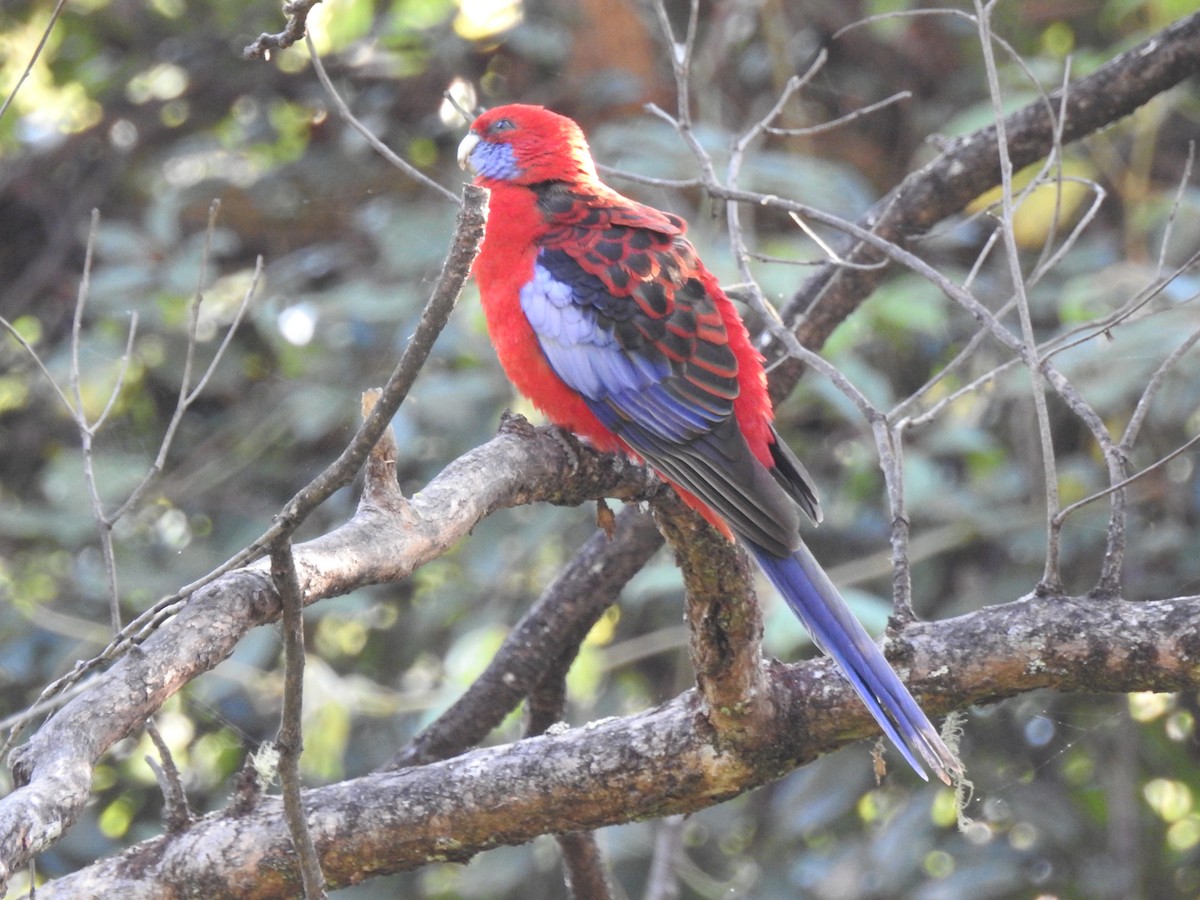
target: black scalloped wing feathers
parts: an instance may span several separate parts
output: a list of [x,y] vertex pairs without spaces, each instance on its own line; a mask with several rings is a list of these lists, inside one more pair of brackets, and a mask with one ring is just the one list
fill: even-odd
[[[740,368],[717,303],[698,275],[703,269],[684,233],[684,220],[615,195],[573,192],[557,184],[539,193],[539,203],[552,229],[543,239],[536,266],[544,286],[526,309],[545,354],[559,377],[581,393],[597,418],[656,469],[718,513],[735,533],[778,555],[787,555],[798,545],[798,504],[816,518],[815,496],[802,466],[778,439],[771,451],[778,465],[769,471],[752,453],[733,414]],[[556,290],[568,298],[546,301],[540,298]]]

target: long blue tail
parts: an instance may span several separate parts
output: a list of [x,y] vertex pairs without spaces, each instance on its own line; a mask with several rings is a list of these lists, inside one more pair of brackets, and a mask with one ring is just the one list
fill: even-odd
[[789,557],[779,557],[750,542],[746,543],[764,571],[802,622],[819,648],[834,659],[883,730],[922,779],[928,780],[925,770],[914,754],[914,749],[941,779],[949,785],[951,774],[962,774],[961,764],[943,742],[939,734],[890,666],[878,647],[848,608],[833,584],[804,544]]

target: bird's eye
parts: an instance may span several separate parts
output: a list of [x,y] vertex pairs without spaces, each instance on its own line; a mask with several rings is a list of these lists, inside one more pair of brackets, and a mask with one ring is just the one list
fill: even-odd
[[496,134],[515,129],[514,123],[508,119],[500,119],[488,125],[487,134]]

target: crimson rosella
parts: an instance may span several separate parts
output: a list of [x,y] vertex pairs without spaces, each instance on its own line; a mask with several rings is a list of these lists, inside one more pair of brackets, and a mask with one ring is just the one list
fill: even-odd
[[926,776],[917,754],[945,781],[962,768],[800,538],[801,511],[817,523],[821,513],[809,475],[775,430],[762,360],[735,308],[685,237],[685,220],[624,197],[600,181],[582,131],[574,121],[537,106],[507,104],[477,117],[457,151],[460,162],[491,195],[485,235],[474,269],[490,336],[509,379],[554,423],[580,435],[602,450],[621,451],[643,459],[725,536],[741,540],[823,650],[835,660],[881,727],[922,778]]

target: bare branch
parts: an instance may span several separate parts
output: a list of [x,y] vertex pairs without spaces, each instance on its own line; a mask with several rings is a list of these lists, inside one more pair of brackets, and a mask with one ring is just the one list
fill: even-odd
[[1097,500],[1121,490],[1138,480],[1163,466],[1200,443],[1200,435],[1196,435],[1177,448],[1150,465],[1125,479],[1104,489],[1071,504],[1058,513],[1054,524],[1061,525],[1068,517],[1079,509]]
[[[1061,142],[1071,142],[1121,119],[1155,96],[1193,74],[1200,66],[1200,13],[1177,22],[1070,85],[1062,115]],[[996,128],[991,126],[949,141],[938,158],[911,175],[858,220],[860,226],[890,241],[905,242],[955,212],[999,182]],[[846,271],[830,263],[812,275],[782,311],[784,320],[790,323],[804,315],[796,334],[807,346],[819,346],[838,324],[876,287],[885,271]],[[1037,101],[1006,117],[1005,128],[1011,162],[1015,169],[1039,160],[1051,150],[1056,136],[1048,104]],[[795,360],[783,362],[773,381],[773,397],[789,393],[803,367]],[[842,256],[857,262],[878,260],[878,256],[845,251]],[[1048,99],[1053,106],[1065,100],[1062,92],[1053,92]]]
[[153,771],[164,798],[164,810],[163,817],[167,833],[172,834],[185,830],[192,822],[192,815],[180,774],[173,757],[154,720],[151,718],[146,720],[146,732],[158,751],[161,763],[150,756],[146,756],[146,761]]
[[[278,619],[281,609],[264,560],[226,575],[194,594],[177,614],[68,703],[10,756],[17,789],[0,800],[0,867],[0,883],[15,868],[56,841],[81,812],[89,797],[92,767],[109,746],[139,728],[175,691],[228,656],[250,628]],[[602,496],[641,500],[659,484],[641,467],[577,444],[568,458],[560,435],[549,429],[508,429],[488,443],[460,457],[398,511],[365,505],[341,528],[294,548],[298,578],[305,604],[371,584],[395,581],[442,554],[487,515],[499,508],[541,501],[572,505]]]
[[29,76],[33,68],[43,51],[53,29],[66,5],[67,0],[58,0],[53,9],[46,27],[25,68],[2,105],[0,105],[0,119],[2,119],[14,100],[17,94]]
[[[1046,560],[1042,580],[1047,591],[1059,591],[1061,586],[1058,533],[1052,526],[1059,509],[1057,474],[1053,437],[1050,426],[1043,375],[1037,365],[1037,346],[1013,224],[1015,211],[1013,181],[1013,163],[1009,152],[1001,89],[992,46],[993,36],[990,23],[991,5],[975,0],[976,20],[993,111],[1001,178],[1001,234],[1005,247],[1009,273],[1015,294],[1026,358],[1032,382],[1032,396],[1038,427],[1046,502],[1047,530]],[[1056,136],[1061,133],[1061,123],[1056,122],[1052,130]]]
[[[887,107],[912,98],[911,91],[900,91],[884,99],[855,109],[848,113],[830,120],[813,125],[797,128],[783,128],[775,126],[768,126],[764,128],[765,132],[777,136],[811,136],[825,133],[834,130]],[[821,54],[825,53],[823,48]]]
[[[257,292],[263,273],[263,258],[259,256],[250,282],[229,325],[204,374],[193,388],[190,384],[196,335],[197,318],[205,282],[204,276],[198,281],[188,333],[188,346],[176,404],[162,438],[155,459],[137,485],[118,509],[106,518],[109,523],[115,523],[130,511],[136,508],[164,470],[178,428],[187,412],[200,395],[218,366],[242,321],[253,297]],[[201,270],[206,269],[211,249],[211,239],[216,223],[219,201],[214,200],[211,206],[201,264]]]
[[253,543],[213,571],[155,604],[122,629],[100,655],[80,664],[45,689],[37,700],[38,704],[145,640],[180,609],[188,596],[226,574],[261,557],[279,536],[292,533],[323,500],[352,480],[376,441],[380,438],[409,391],[462,290],[481,239],[486,215],[487,192],[467,185],[450,250],[426,308],[399,363],[382,390],[379,402],[339,458],[290,500],[270,528]]
[[[881,268],[887,265],[886,261],[859,264],[838,258],[831,260],[830,255],[835,253],[827,245],[820,248],[827,253],[823,257],[803,260],[770,255],[755,251],[748,251],[748,256],[763,262],[782,265],[803,266],[809,267],[834,262],[845,267],[872,269]],[[808,230],[802,219],[796,222],[806,234],[815,241],[815,234]]]
[[70,343],[70,385],[75,411],[74,419],[80,437],[83,474],[94,521],[98,529],[105,574],[111,626],[114,633],[119,632],[121,627],[120,601],[111,525],[105,515],[94,468],[93,442],[97,427],[88,422],[87,412],[84,406],[81,385],[82,379],[79,356],[83,319],[90,292],[90,283],[95,243],[99,222],[99,210],[93,210],[86,245],[84,265],[73,316]]
[[677,900],[680,892],[676,869],[679,857],[683,849],[683,829],[685,817],[681,815],[673,815],[663,819],[656,829],[654,850],[643,900]]
[[453,203],[458,204],[462,202],[454,193],[431,179],[414,166],[399,156],[370,131],[363,123],[354,116],[349,107],[334,87],[312,42],[311,35],[306,34],[305,39],[316,74],[323,87],[341,116],[357,131],[361,134],[380,155],[414,181],[431,189]]
[[306,25],[307,17],[311,10],[321,0],[287,0],[283,6],[283,12],[288,17],[284,30],[275,34],[263,33],[253,42],[244,48],[243,55],[245,59],[260,59],[269,61],[271,50],[288,49],[301,39],[308,36]]
[[[748,297],[751,307],[759,314],[769,330],[791,352],[799,352],[800,346],[794,335],[787,329],[775,308],[767,302],[751,270],[741,222],[741,205],[729,202],[726,206],[727,229],[733,253],[743,280],[748,286]],[[732,146],[727,167],[726,181],[730,188],[736,188],[745,155],[751,144],[759,138],[782,113],[788,101],[821,70],[828,56],[823,49],[802,76],[794,76],[788,80],[775,103],[762,119],[750,127]]]
[[66,395],[46,366],[34,347],[20,333],[14,324],[0,315],[0,323],[31,358],[58,397],[64,409],[73,420],[77,418],[77,414],[74,404]]
[[93,209],[91,214],[87,240],[85,246],[85,257],[73,315],[70,342],[70,386],[77,427],[83,432],[90,432],[90,428],[83,405],[81,389],[81,371],[79,353],[82,334],[82,322],[90,292],[90,280],[94,254],[95,243],[100,217],[99,210]]
[[1119,445],[1122,452],[1129,453],[1132,448],[1155,396],[1169,373],[1183,356],[1200,340],[1200,329],[1189,335],[1158,367],[1147,383],[1131,417]]
[[653,7],[664,37],[667,41],[677,95],[676,116],[672,115],[653,104],[647,105],[647,111],[672,125],[691,151],[702,173],[701,180],[705,185],[717,183],[715,168],[711,157],[695,135],[691,115],[691,96],[690,73],[695,46],[699,15],[699,0],[691,0],[687,29],[682,43],[676,39],[663,0],[655,0]]
[[1165,226],[1160,246],[1157,264],[1157,273],[1161,275],[1165,267],[1166,255],[1178,211],[1185,195],[1187,187],[1190,181],[1195,160],[1196,142],[1192,139],[1188,144],[1188,150],[1186,160]]
[[325,879],[311,836],[303,803],[299,763],[303,750],[303,680],[305,660],[302,601],[290,539],[284,537],[271,548],[270,561],[272,584],[280,600],[283,635],[285,678],[281,720],[276,743],[279,750],[279,774],[282,787],[284,812],[300,871],[305,900],[320,900],[326,896]]
[[130,324],[124,351],[118,363],[118,372],[114,383],[105,406],[94,422],[90,426],[92,433],[98,432],[103,426],[120,395],[132,356],[134,342],[136,337],[138,322],[138,315],[135,310],[130,316]]
[[[771,740],[756,751],[725,752],[712,743],[711,731],[699,721],[697,696],[690,692],[640,715],[601,721],[578,729],[470,752],[461,757],[416,768],[378,773],[306,792],[306,804],[323,812],[313,832],[330,885],[415,867],[434,859],[464,860],[483,850],[527,841],[548,831],[587,830],[634,819],[691,812],[753,788],[847,740],[872,732],[871,718],[827,660],[791,666],[770,664]],[[1200,630],[1200,607],[1195,598],[1097,605],[1086,598],[1056,597],[1025,599],[943,622],[912,625],[892,645],[931,712],[983,702],[1046,686],[1069,691],[1177,690],[1197,687],[1196,633]],[[290,839],[278,800],[264,798],[248,814],[210,816],[180,836],[156,838],[39,889],[42,899],[84,896],[147,896],[181,900],[200,878],[215,894],[253,899],[295,896],[294,869],[288,864]],[[203,614],[212,622],[214,593],[205,593]],[[927,694],[935,666],[939,670],[937,698]],[[221,612],[234,612],[242,597],[223,600]],[[264,857],[279,861],[279,866],[262,867]],[[1089,618],[1089,629],[1079,628],[1081,615]]]
[[[456,702],[388,763],[387,769],[418,765],[451,757],[477,744],[535,689],[562,648],[579,646],[599,617],[614,602],[623,586],[661,546],[662,539],[649,516],[632,507],[618,513],[612,538],[597,530],[509,633],[485,671]],[[647,472],[647,489],[654,489],[657,480]]]

